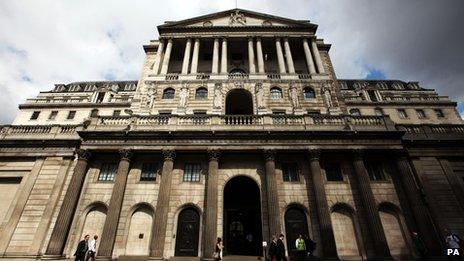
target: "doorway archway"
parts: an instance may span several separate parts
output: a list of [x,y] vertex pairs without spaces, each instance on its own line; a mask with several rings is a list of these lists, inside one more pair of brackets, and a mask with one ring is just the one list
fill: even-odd
[[308,225],[306,216],[305,212],[298,207],[292,206],[286,211],[285,216],[285,226],[287,242],[288,254],[291,256],[295,256],[296,247],[295,243],[300,234],[303,236],[309,236]]
[[225,250],[228,255],[235,255],[258,256],[262,255],[262,234],[261,211],[260,189],[256,183],[251,178],[243,176],[239,176],[231,179],[226,185],[224,191],[224,238]]
[[178,217],[176,239],[175,256],[191,256],[193,257],[198,256],[199,228],[200,220],[200,216],[197,210],[192,207],[189,207],[184,209],[180,212]]
[[229,92],[226,97],[226,115],[249,115],[253,114],[253,102],[251,93],[249,91],[242,89],[234,89]]

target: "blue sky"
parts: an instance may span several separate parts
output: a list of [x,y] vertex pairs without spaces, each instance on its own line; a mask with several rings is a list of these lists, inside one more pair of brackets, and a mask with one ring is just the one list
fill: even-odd
[[[156,26],[167,20],[178,20],[234,8],[235,0],[188,0],[155,1],[145,0],[131,1],[89,0],[75,1],[69,0],[55,1],[5,0],[0,2],[0,83],[2,111],[0,115],[0,123],[10,123],[15,116],[18,104],[42,91],[51,90],[56,83],[68,83],[74,81],[101,80],[135,80],[139,78],[144,57],[142,45],[157,37]],[[464,89],[461,85],[464,81],[464,30],[459,25],[464,24],[464,1],[454,0],[441,1],[429,0],[385,0],[292,0],[288,1],[272,0],[242,1],[238,3],[240,8],[296,19],[310,20],[319,25],[317,35],[332,45],[330,53],[338,78],[390,78],[408,81],[418,81],[422,87],[437,89],[441,95],[447,95],[460,104],[459,110],[463,113]]]

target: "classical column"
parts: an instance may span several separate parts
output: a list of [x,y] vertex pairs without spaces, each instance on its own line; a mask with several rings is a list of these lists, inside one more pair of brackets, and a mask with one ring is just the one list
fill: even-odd
[[314,193],[316,205],[316,209],[319,222],[321,241],[322,252],[325,259],[337,259],[337,252],[333,230],[331,220],[331,216],[329,208],[327,201],[320,163],[320,150],[310,150],[309,153],[311,174],[314,187]]
[[285,64],[284,60],[284,56],[283,55],[281,43],[279,38],[276,38],[275,42],[276,46],[276,49],[280,74],[285,74],[286,72]]
[[289,43],[288,38],[285,38],[284,41],[284,45],[286,58],[288,70],[290,74],[294,74],[295,72],[295,70],[293,60]]
[[213,258],[213,254],[217,237],[218,193],[218,162],[220,154],[220,150],[209,150],[208,153],[209,157],[208,172],[206,181],[205,214],[205,219],[204,238],[202,246],[203,248],[203,257],[208,258]]
[[316,73],[316,69],[314,64],[310,50],[309,43],[308,45],[308,40],[307,38],[303,38],[303,47],[307,64],[308,68],[308,72],[311,74],[315,74]]
[[125,189],[130,166],[130,159],[132,156],[132,150],[123,149],[119,151],[121,157],[116,174],[111,197],[109,207],[106,218],[101,237],[100,245],[98,249],[98,256],[105,259],[111,259],[112,254],[115,241],[118,224],[119,219],[124,196]]
[[214,74],[218,74],[218,70],[219,54],[219,39],[217,38],[214,39],[213,49],[213,53],[212,68],[212,73]]
[[262,49],[261,38],[258,37],[256,40],[257,57],[258,67],[258,71],[260,74],[264,74],[265,72],[264,64],[263,53]]
[[161,70],[160,74],[163,75],[167,74],[169,65],[170,58],[172,47],[172,39],[168,39],[168,41],[165,52],[163,59]]
[[76,208],[87,171],[88,162],[92,154],[87,150],[77,149],[76,153],[78,157],[74,172],[70,181],[71,186],[68,187],[53,230],[48,247],[46,251],[46,255],[61,256],[69,231],[75,212]]
[[311,39],[311,44],[313,56],[314,56],[318,72],[321,74],[324,74],[325,72],[325,71],[320,55],[317,45],[317,44],[315,39]]
[[191,74],[197,74],[198,63],[199,53],[200,43],[200,39],[198,38],[196,39],[195,40],[193,52],[192,59],[191,70]]
[[188,69],[190,61],[191,47],[191,39],[187,39],[185,48],[183,61],[182,68],[182,74],[186,74],[188,73]]
[[248,39],[248,51],[249,69],[249,73],[251,74],[256,74],[255,63],[254,46],[253,39],[254,38],[250,37]]
[[222,41],[221,59],[221,74],[228,74],[227,65],[227,39],[225,38],[223,38]]
[[391,258],[390,254],[389,249],[383,228],[373,193],[371,189],[370,178],[368,173],[365,167],[362,155],[362,151],[358,150],[354,150],[354,159],[353,163],[358,183],[358,189],[360,194],[361,202],[365,210],[366,214],[366,218],[369,230],[374,242],[375,253],[377,258]]
[[278,194],[276,177],[275,166],[275,152],[272,150],[264,150],[265,160],[265,167],[267,199],[268,214],[269,224],[269,234],[272,238],[273,235],[278,236],[281,232],[280,220],[280,216],[278,204]]
[[153,71],[156,76],[159,72],[159,70],[161,62],[162,57],[164,50],[165,41],[164,40],[160,40],[160,41],[155,58],[154,64],[153,67]]
[[434,256],[440,256],[442,253],[441,243],[434,230],[434,225],[429,211],[422,198],[418,187],[414,179],[414,175],[406,155],[400,154],[396,161],[396,165],[399,172],[398,175],[401,182],[406,193],[407,198],[412,211],[422,239],[423,239],[428,250],[429,255]]
[[154,219],[151,236],[152,235],[150,250],[150,257],[161,258],[163,257],[165,239],[166,235],[166,227],[169,208],[170,195],[172,182],[172,175],[173,165],[175,157],[175,151],[171,150],[163,150],[164,159],[158,195],[157,203],[155,211]]

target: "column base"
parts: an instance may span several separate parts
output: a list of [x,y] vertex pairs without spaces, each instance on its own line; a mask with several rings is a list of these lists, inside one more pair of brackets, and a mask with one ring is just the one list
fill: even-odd
[[42,256],[41,260],[60,260],[65,259],[67,258],[63,255],[48,255],[46,254]]
[[151,261],[152,260],[160,260],[164,261],[165,260],[169,260],[163,257],[150,257],[147,259]]
[[97,256],[96,255],[95,260],[104,261],[108,261],[112,260],[112,257],[110,256]]

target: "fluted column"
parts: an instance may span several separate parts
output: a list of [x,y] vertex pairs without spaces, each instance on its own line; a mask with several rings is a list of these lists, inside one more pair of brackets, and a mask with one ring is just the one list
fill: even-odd
[[214,39],[213,48],[213,52],[212,69],[212,73],[214,74],[218,74],[218,70],[219,54],[219,39],[217,38]]
[[228,74],[227,65],[228,61],[227,60],[227,39],[225,38],[222,39],[221,62],[221,74]]
[[256,40],[257,57],[258,67],[258,71],[260,74],[264,74],[265,72],[264,64],[263,53],[262,49],[261,38],[258,37]]
[[112,191],[109,207],[106,218],[101,237],[100,245],[98,249],[98,257],[105,259],[110,259],[112,255],[120,214],[124,196],[127,179],[130,167],[130,160],[132,156],[131,150],[123,149],[119,151],[121,156],[116,175]]
[[197,74],[198,62],[199,57],[200,39],[196,38],[198,39],[195,39],[194,47],[193,51],[192,60],[191,70],[191,74]]
[[320,163],[320,150],[310,150],[308,154],[310,159],[310,166],[313,184],[314,186],[314,193],[316,205],[316,209],[319,223],[321,240],[321,245],[322,249],[323,257],[327,259],[337,259],[337,252],[333,230],[331,220],[331,216],[329,208],[327,201]]
[[422,198],[418,187],[414,179],[414,175],[406,155],[400,155],[396,161],[396,165],[399,172],[398,175],[404,189],[418,227],[420,231],[418,231],[427,247],[429,255],[434,256],[440,256],[442,253],[441,243],[434,230],[434,225],[429,211]]
[[163,75],[167,74],[169,65],[171,52],[172,48],[172,43],[173,45],[172,39],[168,39],[168,41],[166,47],[165,53],[163,59],[161,70],[160,74]]
[[191,39],[187,39],[185,48],[183,60],[182,69],[181,73],[183,74],[187,74],[188,73],[188,69],[190,61],[191,47]]
[[288,70],[290,74],[294,74],[295,72],[295,70],[292,56],[291,51],[291,49],[289,43],[288,38],[285,38],[284,41],[284,45],[286,57],[287,64]]
[[379,214],[377,206],[371,187],[369,175],[365,167],[362,155],[362,151],[358,150],[354,150],[354,159],[353,163],[358,183],[358,188],[360,195],[361,201],[366,213],[366,218],[370,233],[374,241],[374,246],[377,258],[391,258],[390,254],[389,249],[383,228]]
[[217,236],[218,193],[218,171],[220,151],[218,150],[209,150],[208,153],[209,156],[208,173],[206,181],[205,214],[205,223],[204,238],[202,246],[203,248],[203,257],[208,258],[213,258],[213,253],[215,249],[215,245]]
[[172,175],[173,165],[175,157],[175,151],[171,150],[163,150],[164,159],[162,172],[158,195],[157,203],[155,211],[153,227],[152,228],[152,237],[150,245],[150,257],[161,258],[163,257],[165,239],[166,235],[166,227],[169,208],[170,195],[172,182]]
[[68,187],[53,230],[48,247],[46,251],[46,255],[54,255],[58,256],[62,255],[63,250],[69,231],[75,212],[76,208],[87,171],[88,164],[91,154],[88,150],[77,149],[76,153],[78,157],[74,171],[70,181],[71,186]]
[[267,195],[267,205],[268,209],[269,229],[269,235],[271,236],[275,235],[278,236],[281,232],[280,218],[280,214],[278,204],[278,194],[276,177],[275,166],[275,152],[272,150],[264,150],[265,162],[266,187]]
[[250,74],[254,74],[256,73],[255,62],[254,47],[253,38],[249,37],[251,38],[248,38],[248,52],[249,68],[249,72]]
[[316,73],[316,69],[314,64],[310,50],[309,43],[308,45],[308,40],[307,38],[303,38],[303,47],[307,64],[308,68],[308,72],[311,74],[315,74]]
[[165,41],[164,40],[160,40],[160,41],[155,58],[155,59],[153,67],[153,71],[156,76],[159,73],[161,61],[164,50]]
[[278,62],[280,74],[285,74],[286,72],[285,64],[284,60],[284,56],[283,55],[281,43],[279,38],[276,38],[275,42],[276,46],[276,50]]
[[311,43],[313,58],[314,56],[316,64],[318,72],[318,73],[323,74],[325,73],[325,71],[320,55],[317,45],[316,41],[315,39],[311,39]]

